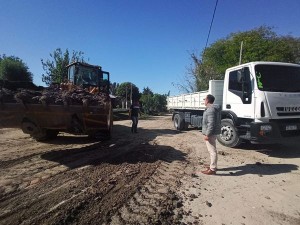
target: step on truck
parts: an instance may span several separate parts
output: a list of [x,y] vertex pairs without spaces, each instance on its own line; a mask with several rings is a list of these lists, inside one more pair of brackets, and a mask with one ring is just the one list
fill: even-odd
[[202,128],[202,121],[203,113],[205,109],[204,100],[207,94],[211,94],[215,96],[215,100],[214,104],[218,104],[222,106],[221,134],[216,138],[223,146],[233,147],[238,146],[241,142],[248,141],[252,143],[263,144],[281,143],[283,141],[289,139],[294,139],[299,140],[300,132],[300,65],[296,64],[275,62],[251,62],[226,69],[224,80],[209,80],[209,90],[168,97],[167,102],[168,109],[173,112],[172,119],[177,130],[185,130],[190,126],[198,128]]
[[0,80],[0,128],[21,128],[23,132],[29,135],[38,141],[44,141],[56,137],[59,132],[65,132],[73,134],[83,134],[104,139],[110,139],[113,122],[113,118],[111,102],[109,94],[109,87],[110,81],[109,72],[103,71],[101,67],[79,62],[75,62],[67,66],[68,70],[68,77],[63,83],[52,84],[46,88],[37,86],[29,82],[12,82],[4,80]]

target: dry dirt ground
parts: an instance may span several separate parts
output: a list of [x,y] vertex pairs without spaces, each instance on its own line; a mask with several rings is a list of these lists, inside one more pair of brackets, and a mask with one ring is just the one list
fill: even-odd
[[202,175],[199,171],[203,170],[203,164],[208,162],[208,154],[201,133],[195,129],[183,132],[174,131],[170,115],[146,119],[139,122],[139,134],[130,134],[131,121],[127,120],[114,122],[113,139],[105,142],[93,141],[84,136],[74,136],[62,133],[55,140],[45,143],[37,142],[17,129],[0,129],[0,225],[15,224],[173,224],[244,224],[248,225],[277,224],[300,225],[300,147],[299,142],[282,145],[265,146],[244,144],[238,149],[231,149],[218,145],[219,169],[216,176]]

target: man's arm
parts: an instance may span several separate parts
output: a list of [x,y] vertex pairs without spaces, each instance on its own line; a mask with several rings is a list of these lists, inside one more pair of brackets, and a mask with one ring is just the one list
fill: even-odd
[[206,135],[204,136],[204,140],[208,140],[209,138],[212,134],[214,129],[215,123],[215,118],[214,113],[215,115],[215,110],[212,108],[208,108],[206,112],[207,116],[207,126]]

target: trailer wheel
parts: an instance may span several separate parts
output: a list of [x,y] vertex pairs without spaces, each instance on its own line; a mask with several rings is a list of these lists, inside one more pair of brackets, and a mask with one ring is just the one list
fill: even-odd
[[184,130],[188,130],[189,126],[189,124],[190,123],[186,122],[184,124]]
[[43,141],[50,140],[56,138],[59,132],[59,131],[56,130],[42,129],[38,132],[33,134],[31,134],[31,137],[35,139],[37,141]]
[[184,121],[179,114],[175,114],[174,119],[174,126],[176,130],[178,130],[182,131],[184,128],[185,123]]
[[230,119],[223,119],[221,122],[221,134],[217,136],[217,139],[219,143],[225,146],[230,147],[237,147],[241,142],[241,138],[240,140],[238,132],[236,129],[233,124],[233,121]]
[[26,118],[25,118],[22,123],[21,128],[24,133],[28,134],[37,141],[43,141],[47,140],[47,134],[46,129],[42,129],[37,126],[37,125]]

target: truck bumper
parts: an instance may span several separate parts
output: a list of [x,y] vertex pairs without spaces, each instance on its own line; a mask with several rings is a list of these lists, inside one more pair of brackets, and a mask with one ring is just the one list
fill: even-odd
[[281,121],[277,121],[279,122],[259,123],[254,123],[256,122],[251,123],[250,130],[250,139],[251,143],[270,144],[275,143],[279,143],[290,140],[299,140],[300,138],[300,121],[295,122]]

